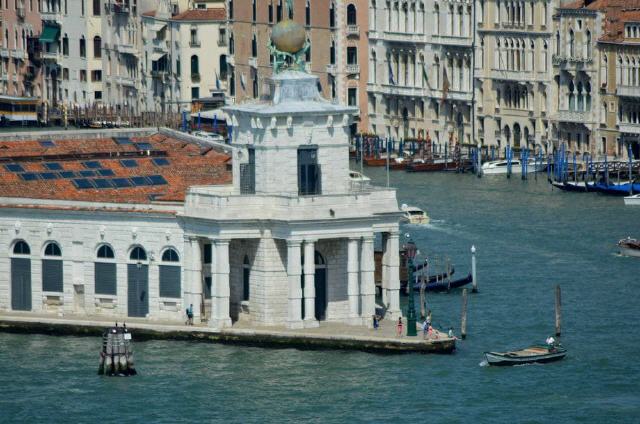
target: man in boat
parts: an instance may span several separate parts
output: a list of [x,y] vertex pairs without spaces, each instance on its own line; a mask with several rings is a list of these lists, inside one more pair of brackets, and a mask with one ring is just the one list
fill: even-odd
[[553,336],[549,336],[546,340],[547,347],[549,351],[550,352],[551,352],[555,351],[556,347],[556,341]]

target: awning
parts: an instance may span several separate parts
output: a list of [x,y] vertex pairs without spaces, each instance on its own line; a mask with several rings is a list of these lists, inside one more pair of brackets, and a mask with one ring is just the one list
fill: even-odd
[[39,41],[45,43],[49,43],[56,42],[59,36],[60,31],[60,27],[56,25],[48,24],[45,23],[44,27],[40,36]]
[[166,53],[154,52],[151,55],[151,61],[154,62],[158,61],[167,55]]

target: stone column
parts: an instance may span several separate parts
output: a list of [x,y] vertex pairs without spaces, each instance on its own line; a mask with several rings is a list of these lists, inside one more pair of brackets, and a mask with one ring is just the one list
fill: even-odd
[[319,324],[315,316],[315,245],[314,240],[305,240],[304,245],[304,298],[305,306],[304,327],[318,327]]
[[202,261],[200,244],[198,238],[193,236],[185,236],[185,272],[184,279],[185,283],[184,296],[184,300],[185,304],[183,309],[187,308],[189,304],[193,304],[194,322],[197,322],[201,316],[202,292]]
[[387,269],[387,286],[388,290],[387,297],[388,300],[387,315],[390,319],[395,319],[401,316],[400,305],[400,280],[399,269],[400,265],[399,242],[399,234],[396,230],[388,234],[386,241]]
[[348,280],[349,319],[351,325],[361,325],[362,323],[359,312],[359,305],[360,301],[359,294],[359,260],[358,256],[359,248],[359,239],[355,238],[349,238],[348,243],[347,268]]
[[287,264],[288,286],[288,313],[287,326],[290,328],[302,328],[303,324],[301,314],[301,306],[302,290],[300,285],[301,271],[301,242],[297,240],[287,240]]
[[382,241],[383,253],[381,261],[381,277],[382,279],[381,284],[382,300],[383,306],[387,307],[388,301],[388,273],[388,233],[382,233]]
[[223,239],[214,239],[213,244],[215,258],[213,278],[212,297],[212,304],[213,308],[210,326],[219,329],[232,326],[229,312],[230,292],[230,282],[229,275],[230,271],[229,258],[229,240]]
[[375,313],[375,278],[374,274],[375,270],[374,255],[374,239],[373,234],[362,238],[360,266],[361,274],[361,280],[360,291],[362,302],[361,316],[364,324],[371,328],[372,325],[372,317]]

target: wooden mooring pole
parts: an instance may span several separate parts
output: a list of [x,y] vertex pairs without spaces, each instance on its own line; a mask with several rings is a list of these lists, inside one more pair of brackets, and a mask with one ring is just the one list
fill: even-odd
[[477,293],[478,289],[477,285],[476,266],[476,258],[475,253],[476,255],[476,249],[474,245],[473,244],[471,248],[472,260],[472,291],[473,293]]
[[555,289],[555,336],[561,336],[561,289],[558,284]]
[[461,338],[464,339],[466,338],[467,315],[467,295],[468,291],[465,287],[465,289],[463,289],[462,298],[462,306],[461,327]]

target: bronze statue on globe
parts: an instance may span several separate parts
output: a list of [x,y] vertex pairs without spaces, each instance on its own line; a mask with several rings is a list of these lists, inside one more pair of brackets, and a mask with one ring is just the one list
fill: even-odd
[[[310,47],[310,43],[306,38],[306,34],[304,28],[299,24],[288,18],[274,26],[268,45],[269,53],[274,57],[273,64],[273,73],[276,74],[286,69],[296,69],[305,73],[305,65],[304,56]],[[287,12],[287,16],[290,16],[290,12],[293,8],[292,0],[286,0]]]

